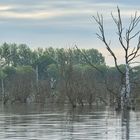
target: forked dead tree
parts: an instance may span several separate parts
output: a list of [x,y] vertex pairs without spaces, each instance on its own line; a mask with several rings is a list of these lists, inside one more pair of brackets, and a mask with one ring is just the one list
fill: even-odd
[[[112,56],[114,60],[117,70],[121,73],[124,78],[124,82],[122,84],[122,90],[120,91],[121,103],[121,108],[128,107],[126,108],[130,108],[132,104],[131,95],[131,90],[130,71],[130,64],[134,63],[134,61],[140,54],[138,54],[140,47],[140,35],[139,37],[140,30],[138,31],[136,31],[138,25],[140,21],[140,16],[137,15],[137,12],[135,12],[135,15],[131,17],[130,23],[129,23],[128,27],[124,27],[122,23],[122,19],[120,10],[117,6],[117,17],[116,17],[111,13],[112,18],[117,28],[117,33],[119,42],[124,51],[125,55],[124,57],[125,61],[125,72],[121,71],[121,70],[118,65],[117,60],[117,58],[115,54],[112,50],[110,46],[111,45],[110,41],[107,41],[106,38],[104,27],[104,23],[103,16],[97,13],[97,16],[93,16],[95,20],[98,25],[99,29],[99,33],[97,33],[97,37],[104,43],[107,49]],[[137,42],[136,46],[135,46],[132,48],[130,44],[134,39],[138,39]]]

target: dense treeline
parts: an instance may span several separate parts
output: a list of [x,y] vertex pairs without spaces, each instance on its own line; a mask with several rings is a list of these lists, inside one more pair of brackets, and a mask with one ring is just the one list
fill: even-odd
[[[92,105],[92,104],[96,103],[113,104],[120,100],[118,95],[120,91],[122,79],[120,74],[115,68],[111,68],[106,66],[104,56],[95,49],[84,49],[80,50],[76,48],[70,49],[59,48],[54,49],[53,47],[42,49],[44,48],[39,48],[34,50],[30,48],[24,44],[16,45],[18,44],[9,44],[5,43],[0,46],[0,62],[1,66],[0,73],[0,87],[1,95],[0,97],[4,104],[9,103],[22,102],[20,103],[33,102],[39,102],[43,103],[48,102],[63,103],[70,103],[74,108],[78,105],[84,106],[86,104]],[[134,84],[132,85],[135,97],[136,98],[139,91],[139,86],[140,67],[135,67],[131,72],[134,76]],[[121,65],[120,67],[123,71],[124,67],[125,66]]]

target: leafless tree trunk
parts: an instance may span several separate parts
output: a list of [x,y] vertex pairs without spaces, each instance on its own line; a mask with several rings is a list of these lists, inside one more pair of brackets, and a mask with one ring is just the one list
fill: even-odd
[[38,65],[36,65],[36,80],[37,92],[38,94],[38,88],[39,80],[38,69]]
[[4,101],[5,93],[4,85],[4,81],[5,80],[1,79],[1,83],[2,93],[2,101]]
[[[125,79],[124,81],[125,81],[122,85],[121,96],[122,100],[123,100],[121,105],[122,109],[124,106],[129,107],[130,107],[131,102],[130,95],[131,91],[130,74],[130,64],[135,62],[133,60],[139,56],[138,52],[140,48],[140,37],[139,35],[140,31],[136,31],[135,33],[135,30],[140,21],[140,16],[137,16],[137,12],[134,13],[136,14],[132,17],[131,18],[128,28],[123,27],[122,20],[120,12],[120,10],[117,6],[117,14],[118,12],[117,18],[111,13],[112,18],[117,27],[117,33],[119,41],[119,42],[125,53],[125,57],[124,55],[125,61],[125,72],[121,71],[121,70],[118,65],[117,60],[117,58],[115,54],[112,50],[110,46],[111,42],[106,40],[105,30],[104,29],[103,16],[97,13],[97,17],[93,16],[98,25],[100,34],[97,33],[97,37],[104,43],[107,49],[110,53],[114,59],[115,65],[118,70],[122,75]],[[130,47],[130,43],[133,39],[137,38],[138,36],[138,41],[136,46],[132,48]]]

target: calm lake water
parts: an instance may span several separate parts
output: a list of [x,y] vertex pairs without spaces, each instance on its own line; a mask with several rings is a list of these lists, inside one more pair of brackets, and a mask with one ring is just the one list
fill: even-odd
[[10,106],[0,107],[0,140],[140,140],[140,111],[136,110],[135,112],[117,113],[109,108],[107,107],[94,107],[90,109],[89,107],[79,108],[73,110],[68,107],[64,107],[56,105],[21,105],[14,105]]

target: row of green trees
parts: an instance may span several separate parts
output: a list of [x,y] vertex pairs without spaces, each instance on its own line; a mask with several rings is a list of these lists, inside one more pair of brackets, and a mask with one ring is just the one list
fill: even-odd
[[[8,103],[23,102],[39,102],[43,103],[48,102],[70,103],[74,108],[78,105],[85,106],[83,105],[87,104],[91,105],[95,103],[113,104],[119,100],[118,92],[120,93],[122,80],[120,75],[116,68],[111,68],[106,66],[104,56],[103,58],[102,54],[95,49],[84,49],[80,50],[76,48],[66,49],[62,48],[58,49],[51,48],[53,47],[42,49],[44,48],[32,49],[24,44],[16,45],[18,44],[9,44],[5,43],[0,46],[0,65],[1,63],[0,72],[0,78],[1,82],[0,90],[1,92],[0,97],[4,104]],[[140,70],[137,66],[131,73],[134,75],[140,75]],[[136,84],[133,85],[134,92],[138,94],[139,86],[135,86]],[[135,83],[139,83],[139,78],[135,76],[132,77],[136,77],[134,80]],[[124,69],[124,65],[120,65],[120,69]]]

